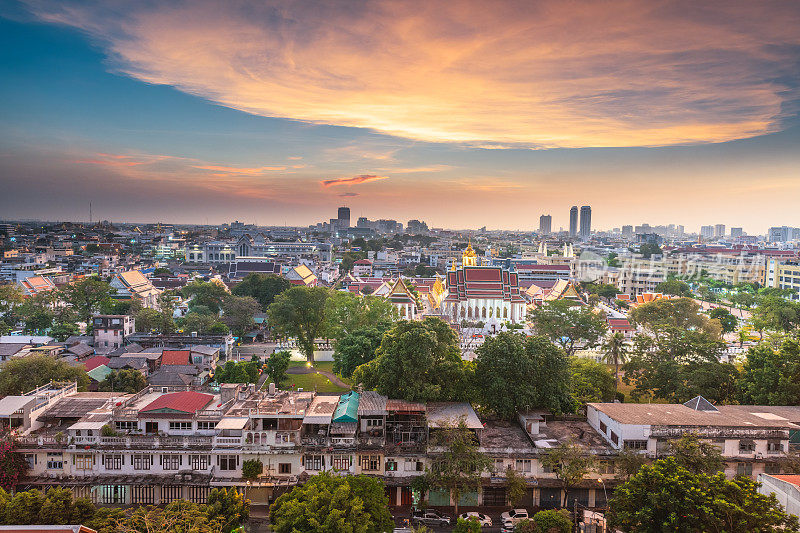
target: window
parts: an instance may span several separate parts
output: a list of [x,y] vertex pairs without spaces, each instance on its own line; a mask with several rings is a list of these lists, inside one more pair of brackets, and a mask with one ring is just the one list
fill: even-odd
[[383,425],[383,423],[382,419],[366,419],[366,426],[369,427],[379,427]]
[[90,454],[76,454],[74,457],[74,462],[76,469],[81,470],[88,470],[93,468],[94,464],[94,456]]
[[150,468],[153,463],[153,457],[148,454],[134,454],[132,459],[133,465],[134,470],[150,470]]
[[352,464],[352,456],[348,455],[332,455],[332,467],[337,470],[349,470]]
[[776,463],[766,463],[764,467],[764,470],[766,474],[780,474],[781,470],[781,468],[780,464]]
[[204,470],[208,469],[210,461],[210,455],[190,455],[190,465],[191,469],[196,470]]
[[154,487],[151,485],[137,485],[135,484],[130,486],[131,492],[131,504],[155,504],[154,491]]
[[121,431],[137,430],[137,421],[115,421],[115,426],[116,430]]
[[199,421],[197,423],[197,428],[199,431],[202,430],[214,430],[217,422]]
[[192,425],[191,421],[169,421],[169,429],[174,431],[175,430],[186,431],[192,429]]
[[291,474],[292,467],[291,463],[279,463],[278,468],[279,474]]
[[380,463],[380,456],[376,455],[361,455],[359,459],[362,470],[367,471],[378,471]]
[[236,470],[238,462],[238,455],[219,455],[218,458],[220,469],[228,471]]
[[63,454],[59,452],[47,452],[47,469],[63,469]]
[[106,470],[120,470],[124,464],[123,460],[123,456],[120,454],[105,454],[103,457],[103,464]]
[[324,461],[322,455],[304,455],[304,465],[306,470],[322,470],[324,467]]
[[614,461],[599,461],[597,464],[597,472],[600,474],[615,474]]
[[739,441],[739,453],[751,453],[755,452],[755,442],[752,440],[746,440],[744,439]]
[[768,453],[770,453],[774,454],[783,452],[783,446],[781,442],[779,441],[769,441],[767,444],[767,449]]
[[744,476],[752,476],[752,463],[737,463],[737,475]]
[[520,472],[531,473],[531,459],[517,459],[515,462],[515,471]]
[[176,454],[161,454],[161,466],[163,470],[179,470],[182,462],[180,455]]
[[647,440],[625,440],[623,444],[624,448],[628,450],[647,450]]
[[170,502],[170,501],[182,499],[182,486],[178,485],[163,485],[161,488],[161,501],[164,502]]
[[189,496],[189,501],[199,504],[203,504],[207,503],[209,494],[211,489],[207,486],[188,486]]
[[423,466],[422,462],[416,459],[406,458],[404,461],[404,471],[423,471]]
[[287,433],[276,433],[275,440],[276,444],[288,443],[290,440],[290,435]]
[[601,421],[599,424],[599,428],[601,433],[606,434],[607,430],[607,425],[603,422]]
[[385,471],[397,471],[397,463],[396,461],[392,459],[388,459],[385,464]]
[[619,438],[615,432],[611,430],[610,434],[610,438],[611,442],[615,445],[618,445],[619,443]]

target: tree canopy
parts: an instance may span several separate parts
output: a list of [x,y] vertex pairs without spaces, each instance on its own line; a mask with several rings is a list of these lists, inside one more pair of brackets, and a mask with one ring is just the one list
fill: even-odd
[[137,370],[133,369],[113,370],[99,385],[99,391],[125,392],[130,394],[134,394],[146,387],[147,381],[143,374]]
[[655,292],[683,297],[692,295],[691,287],[687,283],[679,279],[671,278],[657,284],[655,287]]
[[247,296],[237,296],[229,295],[224,298],[222,306],[224,313],[223,320],[236,335],[241,336],[245,334],[253,328],[255,324],[254,315],[261,311],[259,304],[253,297]]
[[786,514],[778,503],[774,495],[765,496],[757,492],[757,483],[743,476],[728,480],[723,473],[710,474],[693,472],[683,466],[672,456],[644,466],[626,482],[617,487],[610,502],[609,520],[611,525],[625,532],[658,533],[665,531],[685,532],[708,531],[731,532],[745,531],[752,532],[800,532],[797,518]]
[[591,359],[577,357],[569,358],[570,390],[577,402],[583,405],[592,402],[606,402],[613,401],[615,397],[616,387],[615,379],[606,366]]
[[362,475],[341,477],[325,472],[311,477],[307,482],[278,497],[270,509],[270,516],[272,527],[276,533],[380,533],[390,530],[394,525],[388,506],[388,501],[383,484],[379,479]]
[[284,351],[280,351],[272,354],[266,364],[266,371],[271,381],[278,387],[287,379],[287,372],[291,356],[290,352]]
[[61,298],[75,310],[80,320],[89,323],[93,314],[100,312],[103,305],[107,305],[111,297],[116,291],[111,285],[94,277],[88,277],[81,280],[70,283],[61,289]]
[[232,293],[237,296],[249,296],[257,300],[262,309],[267,309],[273,302],[275,297],[291,287],[291,283],[286,279],[280,276],[257,273],[250,273],[242,281],[233,287]]
[[[329,296],[325,303],[326,332],[329,337],[338,341],[358,329],[389,324],[395,321],[398,317],[397,311],[393,304],[386,298],[368,295],[360,296],[349,292],[339,291],[334,291]],[[382,329],[387,329],[386,325]]]
[[32,355],[22,358],[13,358],[3,364],[2,372],[0,372],[0,395],[13,395],[25,393],[46,384],[51,381],[77,381],[79,388],[85,389],[89,382],[89,378],[84,369],[71,365],[63,360],[59,360],[47,355]]
[[374,358],[383,336],[389,327],[389,323],[380,323],[370,327],[363,327],[353,330],[335,343],[333,371],[349,379],[357,367],[370,361]]
[[602,316],[594,312],[591,307],[577,305],[565,299],[549,302],[535,310],[530,318],[537,333],[546,337],[560,345],[569,355],[573,354],[578,345],[589,347],[595,346],[603,337],[607,329],[606,323]]
[[438,318],[428,317],[421,321],[401,321],[385,334],[373,360],[358,367],[353,374],[354,381],[387,396],[420,402],[435,401],[450,401],[464,398],[466,394],[465,366],[462,360],[457,336],[447,323]]
[[739,399],[743,404],[760,405],[800,405],[800,346],[795,340],[785,340],[778,350],[773,349],[769,344],[763,343],[748,350],[739,381]]
[[190,298],[189,306],[191,310],[200,306],[207,308],[212,314],[218,314],[222,306],[223,301],[228,294],[228,290],[222,282],[218,281],[211,281],[207,282],[200,280],[195,280],[185,285],[182,290],[183,297]]
[[[550,409],[556,412],[572,412],[575,406],[569,392],[568,358],[563,350],[541,337],[527,339],[521,335],[509,332],[503,332],[492,338],[488,338],[477,350],[474,376],[475,392],[479,395],[481,404],[503,418],[513,419],[519,411],[540,407]],[[532,387],[533,382],[538,386]]]

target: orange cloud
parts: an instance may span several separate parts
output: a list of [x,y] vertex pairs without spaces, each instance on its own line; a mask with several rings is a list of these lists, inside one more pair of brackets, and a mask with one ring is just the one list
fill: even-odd
[[31,9],[43,20],[79,27],[105,43],[115,68],[145,82],[169,85],[229,107],[254,114],[361,128],[424,141],[465,143],[493,148],[520,147],[528,148],[666,145],[728,141],[778,131],[797,90],[794,52],[800,43],[800,4],[776,1],[699,3],[691,8],[666,0],[568,1],[564,2],[456,0],[444,2],[378,0],[345,8],[340,3],[266,2],[220,3],[207,0],[184,3],[132,3],[123,14],[82,4],[40,0]]
[[320,183],[325,187],[344,185],[354,185],[374,181],[388,179],[388,176],[382,176],[365,174],[352,177],[338,178],[323,180]]
[[[193,168],[203,170],[214,171],[214,176],[243,175],[254,176],[261,175],[268,172],[288,170],[286,166],[273,166],[253,167],[249,168],[243,167],[236,167],[213,165],[194,165]],[[295,166],[294,168],[299,168]]]

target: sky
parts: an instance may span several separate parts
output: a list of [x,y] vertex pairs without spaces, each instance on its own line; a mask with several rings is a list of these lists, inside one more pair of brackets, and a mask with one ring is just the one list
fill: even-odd
[[389,1],[90,1],[11,0],[0,4],[0,219],[88,220],[91,201],[95,220],[215,224],[235,220],[263,225],[307,225],[335,217],[338,205],[350,206],[352,217],[422,219],[432,227],[536,230],[541,214],[552,214],[554,229],[567,226],[570,205],[592,205],[595,229],[631,224],[683,224],[689,232],[717,222],[758,234],[775,225],[799,226],[800,174],[800,3],[716,1]]

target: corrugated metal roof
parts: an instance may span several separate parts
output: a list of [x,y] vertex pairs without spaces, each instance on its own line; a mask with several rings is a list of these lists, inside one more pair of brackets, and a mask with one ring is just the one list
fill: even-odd
[[189,413],[193,413],[204,408],[214,399],[214,395],[190,391],[184,391],[180,392],[168,393],[159,397],[139,410],[144,413],[161,409],[167,409]]
[[357,422],[358,407],[359,401],[359,394],[351,391],[351,392],[344,394],[340,397],[339,402],[334,412],[333,419],[332,417],[333,422]]
[[84,361],[84,366],[86,371],[89,372],[102,365],[106,365],[111,360],[107,357],[98,355],[98,356],[91,357]]
[[387,397],[381,395],[375,391],[364,391],[361,395],[358,406],[358,416],[376,416],[385,415],[387,411],[386,407],[387,403]]
[[104,380],[107,376],[114,371],[104,364],[103,365],[98,366],[87,372],[88,376],[94,380],[100,382]]
[[190,350],[164,350],[162,353],[162,357],[161,359],[162,365],[188,365],[190,356]]

